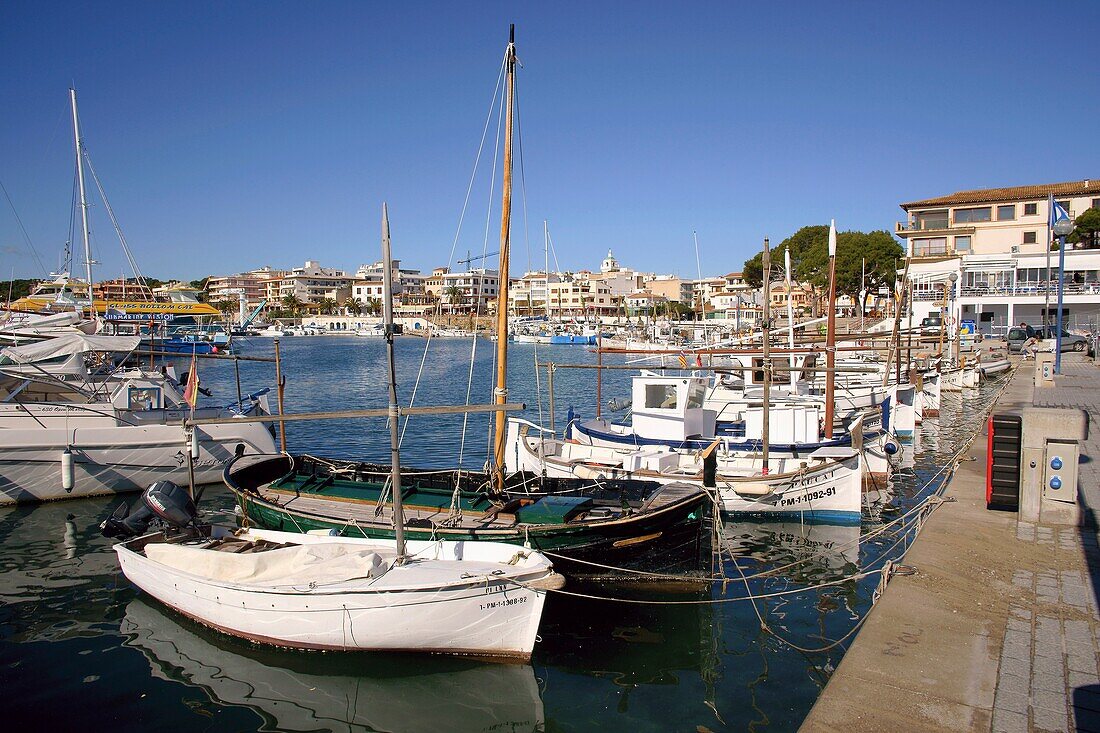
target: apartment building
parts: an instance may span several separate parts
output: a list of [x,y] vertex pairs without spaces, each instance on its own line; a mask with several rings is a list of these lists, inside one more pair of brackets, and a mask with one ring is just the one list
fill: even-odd
[[146,285],[139,282],[137,278],[120,278],[112,280],[103,281],[94,285],[93,290],[93,299],[105,301],[149,301],[153,299],[151,289]]
[[641,290],[625,296],[623,301],[627,317],[655,315],[658,306],[669,303],[669,299],[663,295],[656,294],[646,290]]
[[511,282],[509,289],[509,308],[511,313],[527,316],[543,315],[548,313],[548,284],[562,282],[562,276],[557,273],[548,273],[540,271],[526,272],[524,276]]
[[[384,272],[383,265],[380,261],[369,265],[361,265],[356,272],[351,285],[351,297],[363,304],[372,299],[381,299],[384,295]],[[399,301],[406,296],[424,295],[425,291],[425,283],[428,278],[418,270],[400,268],[400,260],[392,260],[391,278],[395,299]]]
[[478,268],[463,272],[442,272],[439,296],[441,308],[447,312],[476,312],[488,314],[488,301],[496,300],[499,289],[499,275],[497,271],[483,268]]
[[[905,240],[911,260],[909,276],[914,288],[914,319],[945,312],[958,321],[971,320],[984,334],[1001,335],[1008,326],[1022,322],[1040,324],[1055,317],[1057,282],[1058,251],[1051,251],[1049,196],[1053,198],[1075,218],[1089,208],[1100,208],[1100,181],[1088,179],[1068,182],[963,191],[901,204],[908,218],[896,224],[895,233]],[[1095,329],[1100,321],[1100,250],[1077,249],[1068,244],[1065,254],[1064,319],[1070,328]]]
[[248,308],[253,309],[257,307],[269,297],[268,285],[270,281],[277,281],[287,274],[285,270],[278,270],[265,266],[257,269],[232,275],[210,277],[207,283],[208,300],[212,302],[231,301],[235,304],[239,302],[240,294],[244,294]]
[[598,281],[585,282],[566,279],[559,282],[549,282],[548,287],[550,302],[550,313],[552,317],[579,317],[587,315],[615,315],[619,308],[619,298],[613,296],[608,286]]
[[426,277],[424,284],[425,292],[433,295],[438,298],[442,292],[444,284],[444,278],[451,270],[447,267],[434,268],[431,274]]
[[330,299],[340,303],[350,296],[353,277],[341,270],[322,267],[317,261],[307,260],[303,267],[295,268],[273,283],[269,282],[267,290],[269,294],[276,294],[275,303],[282,302],[287,296],[292,296],[308,307],[318,305],[322,300]]

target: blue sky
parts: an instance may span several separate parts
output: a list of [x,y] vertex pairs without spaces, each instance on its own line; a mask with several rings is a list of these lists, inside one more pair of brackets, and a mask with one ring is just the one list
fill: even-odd
[[[965,189],[1100,177],[1096,132],[1100,111],[1093,47],[1100,25],[1100,2],[885,3],[677,3],[663,2],[571,3],[43,3],[13,1],[0,5],[0,177],[47,268],[54,266],[67,236],[73,171],[67,88],[76,83],[86,145],[131,247],[147,276],[192,278],[264,265],[290,267],[310,258],[345,269],[377,259],[380,202],[389,201],[396,257],[422,270],[447,263],[510,23],[517,24],[525,187],[533,261],[541,263],[541,221],[547,218],[563,269],[595,268],[609,246],[627,266],[695,275],[692,230],[698,231],[704,272],[737,270],[767,234],[775,243],[803,225],[836,219],[840,229],[893,228],[899,202]],[[0,277],[40,275],[8,202],[0,199]],[[482,250],[489,193],[488,166],[483,163],[455,257]],[[128,271],[102,205],[92,209],[96,253],[106,277]],[[512,270],[523,270],[529,261],[518,190]]]

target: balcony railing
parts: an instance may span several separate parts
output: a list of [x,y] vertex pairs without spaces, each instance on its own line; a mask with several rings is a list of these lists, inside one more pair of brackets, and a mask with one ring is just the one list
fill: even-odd
[[[1011,285],[989,286],[985,285],[967,286],[960,286],[960,297],[979,297],[989,295],[1020,296],[1031,296],[1051,294],[1056,294],[1058,289],[1057,281],[1028,281]],[[1065,295],[1077,295],[1100,294],[1100,282],[1089,282],[1083,283],[1065,282],[1063,289]]]
[[923,257],[946,256],[954,253],[952,251],[945,242],[934,245],[930,245],[914,246],[913,253],[913,257]]
[[896,232],[903,232],[945,230],[949,228],[949,224],[948,219],[944,218],[945,219],[905,221],[900,221],[896,223]]
[[[1012,297],[1043,296],[1047,294],[1056,295],[1058,288],[1058,281],[1040,281],[1036,282],[1028,281],[1014,285],[988,286],[983,285],[969,286],[959,286],[959,297],[1007,296]],[[1066,282],[1063,291],[1064,295],[1100,295],[1100,282],[1092,282],[1082,283]],[[944,289],[940,287],[932,290],[916,290],[913,295],[914,301],[941,301],[944,297]]]

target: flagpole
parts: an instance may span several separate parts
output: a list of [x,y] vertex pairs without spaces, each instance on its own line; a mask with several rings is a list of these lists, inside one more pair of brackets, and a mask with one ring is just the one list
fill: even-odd
[[1073,231],[1074,226],[1068,212],[1055,202],[1052,208],[1051,223],[1052,234],[1058,237],[1059,249],[1057,308],[1055,340],[1055,373],[1061,375],[1061,355],[1063,320],[1064,290],[1064,276],[1066,236]]
[[1050,288],[1052,271],[1051,256],[1051,249],[1053,242],[1053,231],[1054,204],[1053,193],[1048,196],[1048,235],[1046,239],[1046,279],[1044,291],[1045,298],[1044,305],[1044,311],[1042,324],[1045,328],[1050,322]]
[[836,263],[837,235],[835,227],[835,220],[831,220],[828,238],[829,311],[827,315],[826,364],[827,369],[825,391],[824,440],[831,440],[833,436],[833,425],[835,410],[835,376],[834,372],[836,352]]

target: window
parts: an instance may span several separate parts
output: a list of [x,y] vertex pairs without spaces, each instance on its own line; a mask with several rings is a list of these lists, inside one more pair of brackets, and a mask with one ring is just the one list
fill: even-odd
[[1070,202],[1068,199],[1063,201],[1057,201],[1056,203],[1068,212],[1070,208]]
[[1023,244],[1033,244],[1037,242],[1037,237],[1035,231],[1025,231],[1023,234]]
[[676,385],[672,384],[652,384],[646,385],[645,392],[645,404],[646,408],[651,408],[674,409],[677,407],[677,394]]
[[968,252],[971,248],[971,236],[957,236],[954,240],[954,244],[956,252]]
[[1012,205],[999,205],[997,208],[997,221],[1006,221],[1015,220],[1016,216],[1016,208],[1014,204]]
[[978,207],[976,208],[954,209],[954,221],[957,223],[986,222],[991,221],[991,214],[992,212],[990,207]]
[[1100,198],[1095,198],[1097,199],[1092,199],[1091,204],[1091,208],[1098,209],[1100,209]]
[[939,238],[917,239],[913,239],[913,255],[919,257],[926,256],[947,255],[947,240],[944,236]]

